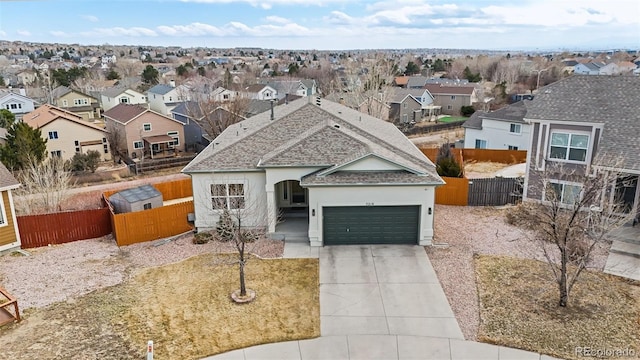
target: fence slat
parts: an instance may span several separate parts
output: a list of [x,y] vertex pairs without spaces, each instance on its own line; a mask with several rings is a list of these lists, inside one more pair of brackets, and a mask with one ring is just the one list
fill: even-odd
[[69,242],[106,236],[112,232],[111,228],[110,211],[106,208],[92,210],[74,211],[40,215],[18,216],[17,221],[21,239],[21,248],[32,248]]
[[113,224],[113,230],[118,246],[122,246],[159,239],[176,235],[192,230],[193,226],[189,223],[187,218],[188,214],[194,212],[194,207],[193,200],[175,204],[147,210],[135,212],[119,214],[112,214]]
[[465,178],[460,178],[442,177],[446,184],[441,186],[436,187],[435,194],[435,204],[449,205],[466,206],[468,201],[469,180]]
[[519,178],[486,178],[482,179],[473,179],[469,181],[468,202],[468,206],[500,206],[508,204],[514,204],[520,201],[522,196],[522,180]]

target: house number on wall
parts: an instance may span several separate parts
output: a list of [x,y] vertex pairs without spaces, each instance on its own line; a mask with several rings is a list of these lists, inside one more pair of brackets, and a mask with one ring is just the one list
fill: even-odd
[[374,206],[374,203],[372,202],[366,202],[365,205],[368,206]]

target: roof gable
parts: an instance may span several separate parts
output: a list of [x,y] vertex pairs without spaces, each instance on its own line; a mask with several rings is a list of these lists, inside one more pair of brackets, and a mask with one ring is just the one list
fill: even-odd
[[23,116],[23,121],[33,128],[40,128],[52,122],[60,120],[73,122],[95,130],[106,132],[105,129],[83,120],[82,116],[76,114],[49,104],[44,104],[35,110]]
[[119,103],[119,104],[104,113],[104,118],[109,118],[120,123],[125,124],[136,118],[144,113],[144,112],[149,111],[147,108],[134,104]]
[[377,154],[370,153],[352,160],[327,171],[319,173],[325,175],[333,173],[337,171],[398,171],[402,170],[416,173],[416,171],[399,164],[389,159],[383,157]]

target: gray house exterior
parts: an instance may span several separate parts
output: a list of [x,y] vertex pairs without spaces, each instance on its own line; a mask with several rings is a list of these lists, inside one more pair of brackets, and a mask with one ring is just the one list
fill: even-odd
[[[542,184],[543,173],[547,172],[546,177],[562,197],[564,203],[564,196],[571,197],[580,192],[581,185],[577,180],[581,176],[594,170],[603,169],[615,170],[623,174],[611,184],[610,198],[602,201],[611,201],[615,198],[623,199],[627,211],[637,211],[639,202],[638,178],[640,174],[640,113],[637,108],[640,103],[640,78],[591,75],[574,75],[540,89],[535,99],[527,103],[525,122],[531,124],[531,142],[527,159],[527,169],[523,196],[527,199],[541,201],[545,199],[545,188]],[[551,166],[562,164],[562,171],[550,170],[558,168]],[[615,165],[610,159],[616,159]]]

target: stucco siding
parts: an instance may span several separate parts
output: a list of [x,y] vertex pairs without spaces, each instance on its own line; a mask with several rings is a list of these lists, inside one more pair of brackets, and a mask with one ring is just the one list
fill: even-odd
[[217,222],[222,211],[213,209],[210,189],[212,184],[244,184],[245,198],[245,209],[241,211],[243,226],[261,228],[267,228],[268,224],[267,213],[267,197],[265,189],[266,177],[264,172],[239,172],[237,173],[201,173],[192,174],[192,182],[194,198],[195,217],[196,215],[195,225],[198,231],[209,230],[215,229]]

